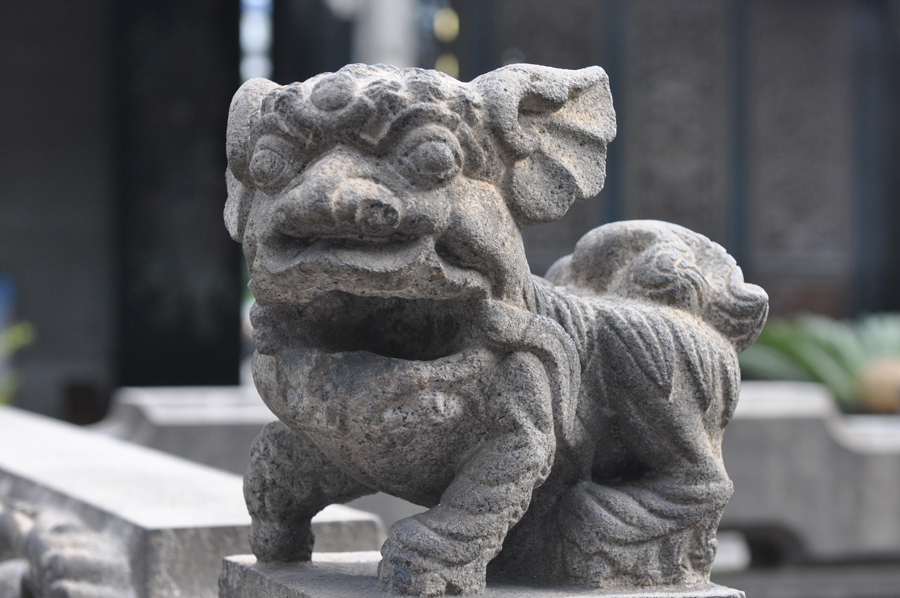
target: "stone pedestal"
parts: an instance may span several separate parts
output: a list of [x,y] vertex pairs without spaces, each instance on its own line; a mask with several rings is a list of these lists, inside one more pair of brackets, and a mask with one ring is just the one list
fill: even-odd
[[[257,563],[252,554],[226,557],[219,583],[219,598],[258,598],[272,596],[283,598],[387,598],[388,594],[380,591],[376,573],[378,553],[356,553],[363,557],[355,562],[316,562],[316,554],[312,563],[293,564]],[[621,593],[603,593],[592,589],[561,587],[531,587],[489,578],[482,598],[562,598],[584,596],[599,598],[745,598],[744,592],[713,584],[679,591],[660,591],[650,590]]]
[[897,598],[900,585],[900,562],[850,562],[778,567],[753,568],[743,571],[717,575],[714,571],[713,578],[717,581],[739,587],[751,598]]

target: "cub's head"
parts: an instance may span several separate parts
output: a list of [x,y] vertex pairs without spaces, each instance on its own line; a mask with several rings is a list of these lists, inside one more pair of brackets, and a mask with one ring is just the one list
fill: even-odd
[[560,259],[546,274],[550,281],[581,294],[609,295],[652,302],[682,310],[699,318],[717,330],[740,352],[752,344],[761,331],[768,314],[768,296],[762,288],[745,282],[741,269],[723,247],[704,236],[672,223],[648,220],[636,220],[611,223],[592,230],[579,241],[573,254]]
[[336,351],[359,350],[425,360],[450,352],[467,333],[465,325],[483,302],[498,301],[521,308],[529,308],[534,290],[519,233],[524,227],[561,218],[572,202],[593,196],[603,187],[606,145],[615,135],[615,119],[606,75],[599,67],[570,71],[527,65],[505,67],[465,84],[437,72],[381,66],[354,65],[283,87],[259,78],[246,82],[233,98],[229,119],[226,224],[234,240],[243,242],[250,273],[250,285],[259,305],[254,312],[258,348],[264,353],[275,351],[295,334],[275,322],[298,321],[299,342]]

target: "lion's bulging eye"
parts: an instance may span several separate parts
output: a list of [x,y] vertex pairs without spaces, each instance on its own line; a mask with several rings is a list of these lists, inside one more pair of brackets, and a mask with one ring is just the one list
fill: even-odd
[[254,154],[250,167],[251,173],[257,183],[265,185],[277,179],[283,174],[287,167],[287,162],[284,157],[275,151],[268,148],[264,148]]
[[258,142],[249,166],[250,173],[257,186],[265,192],[271,194],[276,192],[290,180],[297,170],[297,152],[288,141],[274,136],[264,136]]
[[400,153],[402,157],[402,163],[408,175],[417,182],[427,185],[438,184],[448,181],[460,171],[462,163],[462,156],[460,146],[454,135],[449,131],[441,127],[433,126],[427,126],[415,131],[407,137],[401,145]]
[[455,157],[452,151],[445,143],[434,141],[429,141],[419,145],[408,157],[409,164],[418,171],[424,174],[436,176],[442,180],[453,174],[458,170]]

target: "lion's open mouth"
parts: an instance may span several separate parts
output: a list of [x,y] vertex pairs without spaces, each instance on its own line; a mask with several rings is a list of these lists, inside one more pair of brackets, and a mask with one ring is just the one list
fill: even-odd
[[[272,337],[286,340],[290,343],[335,353],[362,351],[389,358],[413,361],[431,361],[459,353],[473,338],[472,324],[480,309],[480,300],[472,298],[429,299],[360,296],[341,291],[330,291],[318,295],[303,306],[295,307],[291,313],[273,317],[264,313],[266,309],[255,307],[253,315],[254,337],[261,352],[266,353],[276,348],[268,346]],[[273,335],[267,328],[273,326],[290,326],[290,331],[283,330]]]
[[[298,240],[296,244],[261,244],[251,269],[250,287],[257,299],[299,305],[312,305],[330,291],[339,291],[347,294],[386,298],[392,307],[391,298],[422,299],[440,301],[455,297],[488,297],[491,292],[491,282],[484,273],[445,261],[436,251],[434,238],[428,236],[417,239],[400,241],[396,239],[377,243],[367,242],[367,238],[349,240],[342,237],[320,238],[312,242]],[[379,312],[391,311],[376,305],[363,305]],[[402,312],[415,312],[420,310],[403,307]]]

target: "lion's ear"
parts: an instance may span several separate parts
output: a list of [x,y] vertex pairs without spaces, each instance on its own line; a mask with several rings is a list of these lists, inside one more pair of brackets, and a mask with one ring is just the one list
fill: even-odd
[[255,189],[251,186],[245,186],[233,175],[229,167],[226,171],[227,198],[224,211],[224,220],[226,228],[234,241],[243,242],[243,237],[255,193]]
[[606,146],[615,136],[616,128],[614,111],[606,73],[597,66],[574,71],[531,65],[518,64],[499,69],[473,81],[484,101],[490,127],[498,139],[506,158],[513,161],[510,177],[511,210],[522,228],[555,220],[563,216],[573,202],[594,196],[602,189],[605,177]]
[[261,104],[266,95],[278,85],[266,79],[255,78],[247,81],[241,86],[235,94],[230,105],[226,135],[226,145],[228,164],[229,169],[237,180],[246,185],[249,181],[249,162],[252,142],[251,127],[258,117]]
[[247,81],[239,89],[233,98],[230,106],[226,136],[226,146],[228,165],[226,176],[228,195],[224,214],[226,226],[232,238],[238,242],[242,240],[244,229],[254,193],[249,174],[249,163],[252,146],[251,127],[259,115],[259,110],[263,99],[277,84],[266,79],[256,78]]

